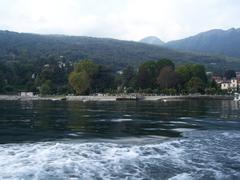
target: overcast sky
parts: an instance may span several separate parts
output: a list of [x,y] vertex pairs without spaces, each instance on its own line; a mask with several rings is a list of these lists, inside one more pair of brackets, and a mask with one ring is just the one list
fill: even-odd
[[22,32],[31,32],[45,34],[60,34],[77,35],[101,37],[108,37],[127,40],[138,40],[144,37],[152,35],[156,36],[165,41],[173,40],[183,38],[204,31],[211,29],[228,29],[232,27],[240,28],[240,0],[0,0],[0,29]]

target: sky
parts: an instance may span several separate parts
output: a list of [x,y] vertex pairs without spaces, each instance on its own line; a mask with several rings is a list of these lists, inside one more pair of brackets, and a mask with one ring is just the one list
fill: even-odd
[[136,41],[148,36],[156,36],[165,41],[180,39],[205,31],[212,29],[229,29],[233,27],[240,28],[240,0],[0,0],[0,29],[21,32],[26,32],[44,34],[60,34],[84,36],[103,37],[114,38],[124,40],[132,40]]

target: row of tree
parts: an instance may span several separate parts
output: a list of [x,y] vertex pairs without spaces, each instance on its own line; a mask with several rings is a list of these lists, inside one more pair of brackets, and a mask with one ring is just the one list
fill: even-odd
[[136,69],[132,66],[128,66],[122,71],[115,74],[112,70],[100,65],[98,65],[91,61],[87,60],[82,61],[75,65],[74,71],[70,74],[69,79],[69,83],[73,89],[76,94],[87,94],[103,92],[116,93],[151,93],[158,94],[162,93],[167,94],[174,94],[203,93],[201,94],[208,93],[213,94],[221,92],[216,83],[207,77],[205,69],[203,65],[193,64],[184,65],[179,67],[175,69],[175,66],[173,62],[167,59],[156,61],[149,61],[142,64]]
[[[63,58],[59,58],[49,57],[49,58],[34,62],[30,61],[21,62],[13,61],[5,63],[0,63],[0,93],[14,93],[22,91],[29,91],[45,95],[50,94],[82,94],[105,93],[151,93],[158,94],[162,93],[167,94],[205,93],[220,93],[220,90],[214,81],[207,77],[204,66],[196,64],[191,64],[175,67],[175,64],[171,61],[167,59],[156,61],[148,61],[142,64],[138,67],[128,66],[121,71],[116,72],[116,70],[108,66],[100,65],[88,60],[83,60],[74,65],[70,62]],[[233,72],[227,72],[227,75],[232,76]]]

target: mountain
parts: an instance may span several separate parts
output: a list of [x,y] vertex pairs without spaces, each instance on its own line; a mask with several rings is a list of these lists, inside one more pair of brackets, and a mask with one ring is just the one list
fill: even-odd
[[145,38],[141,40],[140,41],[140,42],[152,45],[156,45],[160,46],[164,44],[165,43],[158,38],[159,37],[154,36],[150,36]]
[[204,32],[188,38],[180,40],[172,41],[165,44],[166,47],[173,48],[179,50],[188,51],[199,52],[215,54],[228,56],[240,58],[240,29],[231,28],[233,29],[225,30],[227,31],[217,29]]
[[15,62],[37,62],[41,64],[47,63],[59,59],[73,63],[83,59],[90,59],[100,64],[111,66],[117,70],[121,69],[129,64],[136,67],[136,66],[145,61],[152,60],[158,60],[164,58],[168,58],[178,65],[185,63],[195,63],[204,64],[209,69],[218,69],[227,68],[236,69],[240,68],[240,61],[237,59],[220,56],[212,56],[203,54],[187,53],[169,49],[164,47],[129,41],[123,41],[112,39],[75,36],[55,35],[43,35],[5,31],[0,31],[0,63]]

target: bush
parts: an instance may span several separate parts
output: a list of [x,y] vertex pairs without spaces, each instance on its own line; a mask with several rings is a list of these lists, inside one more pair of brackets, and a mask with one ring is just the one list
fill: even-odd
[[162,92],[162,94],[169,95],[176,95],[177,93],[176,89],[171,88],[169,89],[164,89],[160,92]]

